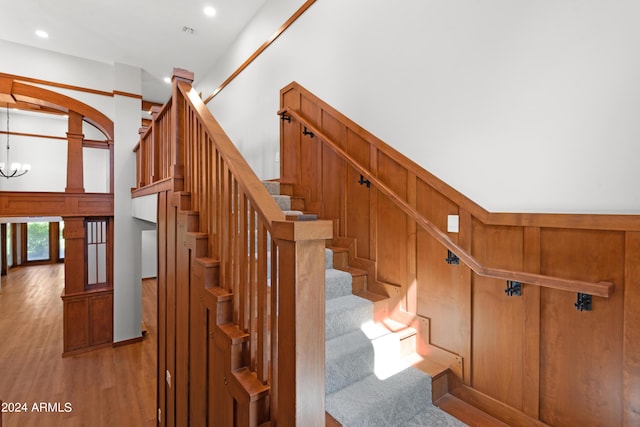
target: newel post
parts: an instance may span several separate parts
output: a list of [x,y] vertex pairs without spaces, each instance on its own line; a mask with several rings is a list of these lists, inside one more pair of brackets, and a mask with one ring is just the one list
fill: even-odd
[[326,221],[294,222],[275,222],[273,236],[278,248],[278,273],[277,302],[278,306],[274,329],[277,341],[274,345],[273,377],[275,381],[272,385],[272,420],[278,427],[291,426],[319,427],[325,425],[325,240],[332,238],[332,222]]
[[172,106],[171,117],[172,165],[172,169],[169,175],[175,178],[184,178],[184,137],[183,132],[185,132],[184,119],[184,106],[181,100],[180,92],[178,88],[178,82],[183,81],[192,84],[194,77],[194,73],[190,71],[174,67],[172,75]]

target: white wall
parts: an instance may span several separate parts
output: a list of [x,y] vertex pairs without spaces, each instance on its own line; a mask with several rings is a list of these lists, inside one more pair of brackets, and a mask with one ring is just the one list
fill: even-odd
[[[629,213],[640,213],[640,191],[636,190],[640,169],[635,166],[640,155],[640,81],[637,77],[640,66],[640,27],[635,20],[640,12],[640,3],[629,0],[607,2],[600,0],[546,0],[534,2],[506,0],[408,0],[392,3],[376,0],[322,0],[315,3],[285,34],[209,104],[210,109],[262,178],[276,177],[279,165],[274,162],[279,143],[277,112],[279,90],[293,79],[490,211]],[[207,76],[196,76],[197,89],[207,96],[263,41],[267,21],[274,32],[302,2],[270,0],[223,59]]]
[[158,250],[157,241],[157,229],[151,230],[143,230],[141,236],[141,256],[142,260],[141,265],[143,278],[153,278],[157,277],[157,254]]
[[[143,221],[137,220],[131,216],[132,206],[130,190],[135,184],[136,163],[133,148],[138,142],[138,130],[140,126],[139,112],[141,108],[140,100],[125,96],[115,95],[114,100],[114,177],[114,213],[115,219],[114,242],[114,312],[118,308],[118,315],[114,315],[114,343],[141,336],[141,296],[142,292],[141,283],[142,276],[141,267],[141,231],[146,227]],[[126,93],[141,93],[141,69],[115,63],[115,89]],[[135,110],[139,114],[131,114]]]
[[[23,176],[11,179],[0,179],[0,191],[64,191],[66,185],[67,145],[65,140],[16,135],[9,135],[11,162],[30,163],[32,170]],[[9,109],[9,128],[11,132],[35,134],[66,138],[68,127],[66,117],[40,114],[24,113],[17,110]],[[6,141],[7,135],[3,133],[0,137],[0,162],[7,163]],[[0,130],[7,131],[6,122],[7,113],[5,108],[0,108]]]
[[[48,136],[44,138],[32,136],[14,135],[9,135],[11,162],[30,163],[31,171],[19,178],[0,180],[0,191],[31,191],[64,192],[66,187],[67,146],[66,137],[68,129],[68,116],[26,112],[18,110],[9,109],[9,130],[13,133],[22,133]],[[86,192],[108,192],[109,174],[109,151],[103,149],[83,148],[84,174],[84,186]],[[2,134],[0,138],[0,162],[6,163],[6,135]],[[0,127],[1,131],[6,131],[6,109],[0,108]],[[84,138],[91,139],[105,140],[104,136],[89,132]]]

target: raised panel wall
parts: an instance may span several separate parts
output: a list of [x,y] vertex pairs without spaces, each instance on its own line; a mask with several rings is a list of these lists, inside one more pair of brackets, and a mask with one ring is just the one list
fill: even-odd
[[313,159],[314,165],[305,164],[297,153],[309,138],[300,135],[303,124],[282,122],[281,150],[291,150],[282,156],[282,171],[298,188],[296,179],[289,171],[320,167],[323,172],[319,190],[307,189],[307,194],[319,194],[319,198],[306,201],[328,207],[320,216],[329,219],[340,219],[339,235],[357,238],[357,260],[372,263],[376,280],[393,286],[375,289],[384,291],[395,287],[405,300],[399,305],[427,321],[429,333],[421,337],[427,345],[461,362],[461,386],[452,392],[512,425],[533,425],[540,422],[556,426],[640,426],[640,382],[638,326],[640,292],[640,216],[612,215],[493,214],[486,211],[366,131],[294,82],[281,91],[281,110],[296,112],[345,152],[366,171],[392,190],[395,196],[446,233],[447,215],[460,215],[460,232],[446,235],[486,266],[594,282],[613,281],[616,290],[610,298],[593,297],[593,312],[578,312],[574,307],[576,293],[524,284],[522,296],[506,296],[504,281],[479,276],[464,265],[446,264],[447,250],[380,191],[358,184],[361,172],[346,161],[336,160],[335,150],[322,141],[321,156]]

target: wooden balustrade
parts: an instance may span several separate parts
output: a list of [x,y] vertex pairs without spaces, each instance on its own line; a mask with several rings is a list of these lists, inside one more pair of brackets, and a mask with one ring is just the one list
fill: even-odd
[[[289,221],[191,86],[191,74],[180,70],[174,75],[173,99],[154,115],[151,127],[141,132],[140,142],[136,148],[137,186],[132,193],[134,197],[156,192],[160,194],[158,218],[159,240],[159,304],[160,308],[159,405],[166,418],[161,425],[186,425],[187,420],[204,423],[215,416],[219,425],[255,425],[269,421],[274,426],[324,426],[324,242],[333,235],[330,221],[296,222]],[[262,399],[266,389],[270,398]]]

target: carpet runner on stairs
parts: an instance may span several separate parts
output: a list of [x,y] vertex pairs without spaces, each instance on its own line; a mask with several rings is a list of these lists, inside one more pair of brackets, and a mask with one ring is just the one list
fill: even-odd
[[325,257],[326,275],[326,410],[345,427],[360,426],[382,427],[387,426],[412,427],[426,426],[461,427],[466,425],[431,404],[431,378],[426,374],[410,366],[402,366],[398,338],[384,327],[373,323],[373,304],[369,301],[351,294],[351,274],[333,269],[331,251],[327,248]]
[[[400,342],[398,337],[383,326],[373,322],[374,310],[372,302],[352,294],[352,274],[333,268],[333,251],[325,249],[326,301],[325,332],[326,346],[326,410],[345,427],[465,427],[465,424],[434,406],[431,401],[431,378],[420,370],[404,364],[400,356]],[[287,216],[294,216],[300,220],[317,220],[317,215],[306,215],[299,211],[291,210],[290,196],[280,195],[280,186],[278,182],[264,182],[265,187]]]

